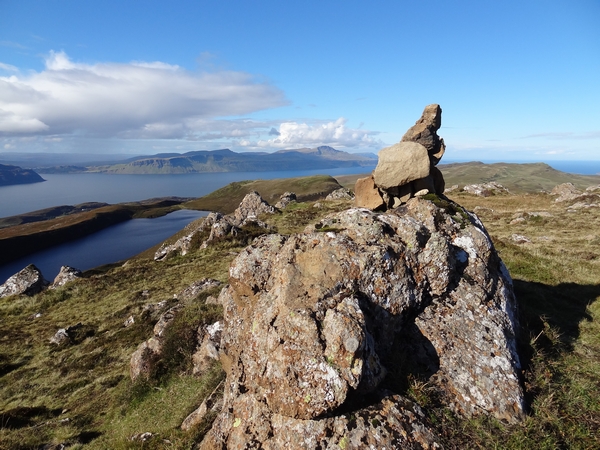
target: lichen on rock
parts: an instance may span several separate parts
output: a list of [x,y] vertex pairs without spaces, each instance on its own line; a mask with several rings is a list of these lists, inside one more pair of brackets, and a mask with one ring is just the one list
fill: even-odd
[[[248,448],[253,441],[265,448],[281,448],[292,443],[303,448],[327,448],[342,441],[347,448],[364,448],[366,444],[394,448],[436,448],[437,442],[420,409],[398,393],[386,391],[391,374],[398,374],[398,368],[392,366],[402,352],[416,361],[410,368],[421,367],[413,374],[428,380],[449,408],[467,417],[485,414],[510,422],[520,420],[526,407],[519,377],[520,365],[516,344],[517,312],[510,278],[479,218],[449,201],[435,202],[427,198],[411,198],[405,205],[382,214],[358,207],[327,216],[298,235],[284,236],[274,234],[261,237],[239,254],[230,267],[229,285],[218,298],[225,308],[220,353],[227,376],[222,410],[200,448]],[[299,432],[304,437],[301,445],[296,439]]]

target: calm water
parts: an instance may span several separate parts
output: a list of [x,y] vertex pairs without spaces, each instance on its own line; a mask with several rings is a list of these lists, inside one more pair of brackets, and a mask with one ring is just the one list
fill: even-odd
[[161,242],[176,233],[193,220],[206,216],[208,212],[185,210],[180,210],[159,218],[149,219],[135,219],[115,225],[88,236],[35,253],[4,265],[0,265],[0,285],[8,278],[31,263],[35,264],[42,272],[45,278],[52,281],[59,271],[62,265],[68,265],[83,270],[129,258]]
[[321,174],[338,175],[371,172],[375,167],[346,168],[293,171],[215,173],[165,175],[126,175],[104,174],[43,174],[44,182],[24,185],[0,186],[0,218],[60,205],[73,205],[86,202],[96,202],[117,203],[143,200],[156,197],[174,196],[185,197],[201,197],[234,181],[261,179],[287,178]]

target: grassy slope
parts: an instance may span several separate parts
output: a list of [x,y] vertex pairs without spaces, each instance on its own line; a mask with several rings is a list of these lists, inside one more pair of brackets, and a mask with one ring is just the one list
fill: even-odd
[[326,175],[318,175],[316,176],[286,179],[244,181],[232,183],[208,195],[184,204],[184,208],[202,210],[217,211],[228,214],[235,210],[245,195],[252,191],[257,191],[269,204],[275,204],[283,193],[289,191],[296,193],[299,201],[306,201],[324,196],[341,187],[333,177]]
[[[128,375],[129,357],[139,343],[151,336],[152,321],[141,314],[142,305],[168,299],[194,280],[210,276],[226,282],[228,264],[242,246],[229,240],[211,248],[159,263],[143,258],[78,281],[56,291],[41,293],[31,298],[8,298],[0,301],[0,449],[29,448],[48,442],[88,442],[83,448],[163,448],[165,438],[173,444],[168,448],[188,448],[200,438],[207,424],[186,434],[178,429],[180,422],[223,377],[217,366],[203,377],[191,377],[184,366],[149,385],[132,385]],[[462,421],[438,406],[422,380],[415,380],[406,394],[422,402],[429,417],[449,448],[596,448],[600,431],[600,259],[600,210],[591,209],[568,213],[564,204],[555,204],[552,197],[544,194],[478,198],[460,192],[452,198],[472,210],[476,208],[513,276],[524,327],[525,376],[532,407],[531,415],[520,425],[510,426],[487,420]],[[311,202],[294,204],[268,220],[283,233],[299,231],[323,214],[349,206],[343,202],[323,202],[323,208],[314,208]],[[84,326],[80,341],[55,349],[47,340],[60,328],[82,322]],[[514,215],[526,211],[548,211],[553,217],[531,218],[510,226]],[[145,444],[129,442],[129,436],[146,431],[160,435]],[[198,320],[216,312],[203,310],[201,299],[188,306]],[[510,237],[516,232],[533,240],[530,244],[515,245]],[[28,426],[10,428],[19,416],[30,421]],[[122,322],[132,314],[137,323],[126,329]],[[250,183],[232,189],[235,194]]]
[[556,170],[543,163],[521,164],[501,163],[487,164],[473,162],[469,163],[456,163],[439,166],[444,176],[447,187],[457,184],[462,187],[466,184],[473,184],[492,181],[498,182],[513,192],[518,193],[529,192],[550,191],[554,186],[567,182],[571,182],[581,188],[600,183],[600,176],[590,176],[570,174]]

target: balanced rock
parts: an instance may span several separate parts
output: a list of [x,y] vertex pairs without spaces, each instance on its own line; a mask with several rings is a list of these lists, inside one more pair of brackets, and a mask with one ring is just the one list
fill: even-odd
[[442,111],[440,106],[436,104],[426,106],[420,119],[416,122],[414,126],[409,129],[402,138],[401,142],[416,142],[421,144],[426,148],[434,166],[438,163],[442,157],[445,151],[445,145],[443,140],[437,135],[437,131],[441,126],[441,117]]
[[78,269],[65,265],[61,267],[59,274],[55,278],[52,284],[48,287],[51,289],[55,289],[64,285],[69,282],[73,281],[76,279],[81,278],[82,272]]
[[430,162],[427,150],[423,145],[415,142],[401,142],[389,147],[383,149],[378,153],[379,161],[373,173],[373,177],[376,185],[382,189],[388,189],[404,185],[412,181],[427,177],[430,172]]
[[0,287],[0,298],[7,297],[13,295],[26,295],[31,296],[41,291],[49,284],[47,280],[45,280],[40,270],[35,265],[31,264],[12,276],[3,284]]
[[[386,375],[426,378],[439,392],[446,405],[465,417],[485,414],[514,423],[524,412],[524,396],[519,377],[520,365],[516,343],[517,309],[510,277],[478,217],[449,202],[445,209],[424,198],[412,198],[406,205],[383,214],[357,208],[329,215],[300,234],[287,236],[273,234],[260,237],[236,257],[230,268],[230,285],[221,292],[225,320],[221,342],[221,361],[226,372],[224,406],[199,448],[282,448],[287,444],[297,448],[363,448],[368,441],[376,448],[437,448],[435,436],[426,426],[421,408],[397,393],[384,390]],[[407,363],[399,366],[393,362],[409,348]]]
[[[373,186],[365,179],[358,180],[355,190],[356,196],[356,206],[374,209],[386,209],[395,208],[405,203],[414,196],[421,196],[431,193],[444,196],[445,183],[441,171],[435,167],[442,157],[445,150],[444,141],[436,134],[441,125],[441,109],[439,105],[433,104],[426,107],[420,119],[405,134],[399,143],[381,150],[378,155],[378,163],[372,174]],[[381,205],[377,200],[378,196],[383,200]]]

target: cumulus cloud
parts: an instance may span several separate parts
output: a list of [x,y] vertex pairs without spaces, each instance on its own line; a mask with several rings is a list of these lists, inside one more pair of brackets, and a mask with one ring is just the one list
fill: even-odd
[[[379,133],[361,129],[355,129],[346,127],[347,119],[342,117],[334,121],[324,123],[314,124],[291,122],[283,122],[279,127],[278,134],[276,138],[265,140],[261,140],[257,142],[257,147],[290,148],[297,148],[308,146],[328,145],[338,148],[367,147],[380,147],[384,144],[382,141],[373,137]],[[270,132],[270,135],[275,134]]]
[[[22,75],[17,72],[9,77],[0,77],[0,135],[9,136],[42,134],[132,138],[186,138],[202,133],[207,123],[216,118],[243,115],[256,111],[285,105],[287,101],[281,91],[268,83],[256,81],[252,76],[244,72],[226,71],[203,73],[192,73],[180,67],[159,62],[146,62],[85,64],[73,62],[63,51],[49,53],[43,71]],[[3,65],[4,70],[12,71],[10,65]]]

